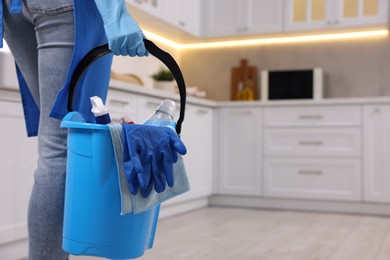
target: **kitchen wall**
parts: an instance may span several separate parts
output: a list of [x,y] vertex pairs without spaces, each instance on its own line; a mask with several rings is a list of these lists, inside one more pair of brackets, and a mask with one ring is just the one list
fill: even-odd
[[324,96],[330,98],[347,97],[390,96],[390,40],[386,38],[372,38],[366,39],[303,43],[297,43],[243,47],[191,50],[181,50],[181,64],[187,85],[195,85],[202,89],[207,91],[207,98],[218,100],[230,100],[230,72],[232,67],[238,67],[242,58],[248,59],[250,65],[257,66],[260,80],[260,70],[264,69],[277,70],[319,67],[323,68],[325,74],[324,91]]

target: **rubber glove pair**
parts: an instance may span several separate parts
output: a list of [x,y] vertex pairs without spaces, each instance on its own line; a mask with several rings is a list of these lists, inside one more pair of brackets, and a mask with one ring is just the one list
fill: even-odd
[[148,197],[153,188],[159,193],[165,191],[167,183],[170,188],[174,185],[173,170],[173,163],[177,162],[178,158],[178,153],[182,155],[186,155],[186,148],[175,131],[168,127],[131,124],[123,124],[122,132],[123,134],[123,156],[125,173],[132,194],[136,195],[139,189],[143,197]]
[[144,36],[138,24],[127,11],[125,1],[123,0],[95,0],[96,5],[102,17],[104,25],[105,32],[108,40],[109,48],[115,55],[132,56],[146,56],[148,53],[144,45],[143,40]]

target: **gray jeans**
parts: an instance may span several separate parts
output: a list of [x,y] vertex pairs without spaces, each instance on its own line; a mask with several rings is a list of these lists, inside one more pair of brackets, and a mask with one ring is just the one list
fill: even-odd
[[34,184],[28,208],[29,260],[58,260],[67,259],[68,255],[62,250],[62,231],[66,166],[66,130],[60,128],[60,120],[48,117],[58,92],[65,82],[73,51],[74,37],[73,0],[24,0],[22,14],[9,14],[9,0],[2,0],[4,5],[4,37],[17,63],[23,74],[33,96],[40,109],[40,117],[38,137],[39,153],[38,165],[34,177]]

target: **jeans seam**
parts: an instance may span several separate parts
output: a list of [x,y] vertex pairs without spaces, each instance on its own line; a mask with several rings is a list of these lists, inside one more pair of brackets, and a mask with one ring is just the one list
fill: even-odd
[[60,13],[68,12],[69,11],[73,11],[73,5],[69,5],[60,7],[56,8],[53,8],[47,9],[30,7],[29,9],[31,13],[35,14],[52,15],[56,15]]

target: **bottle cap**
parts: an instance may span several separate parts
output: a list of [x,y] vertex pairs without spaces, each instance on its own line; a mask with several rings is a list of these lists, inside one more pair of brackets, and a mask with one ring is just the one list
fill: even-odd
[[175,114],[176,109],[176,105],[174,101],[167,99],[165,101],[164,99],[156,109],[156,111],[159,111],[164,112],[168,114],[173,118]]

